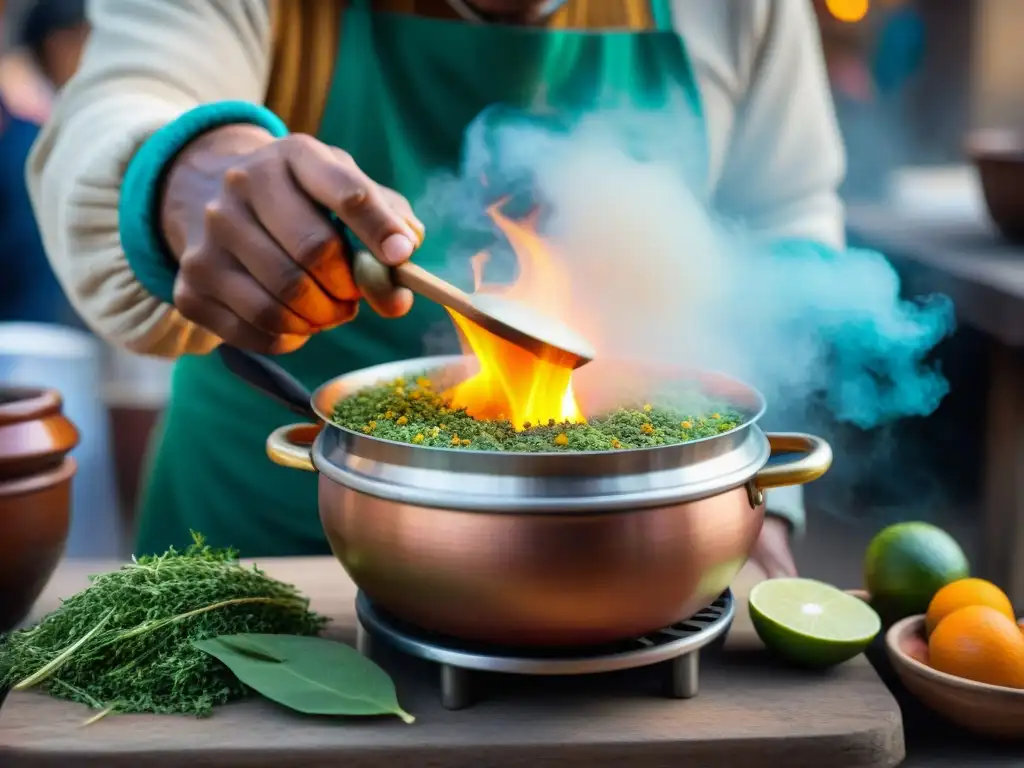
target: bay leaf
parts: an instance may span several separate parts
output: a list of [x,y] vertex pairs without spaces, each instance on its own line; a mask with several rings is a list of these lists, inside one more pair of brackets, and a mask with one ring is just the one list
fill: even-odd
[[216,637],[218,642],[243,655],[252,657],[270,663],[283,663],[285,659],[272,653],[265,645],[245,634],[230,635]]
[[400,707],[394,683],[383,669],[348,645],[318,637],[268,634],[238,634],[195,641],[194,646],[225,664],[238,679],[264,697],[298,712],[311,715],[366,716],[393,714],[409,724],[416,719]]

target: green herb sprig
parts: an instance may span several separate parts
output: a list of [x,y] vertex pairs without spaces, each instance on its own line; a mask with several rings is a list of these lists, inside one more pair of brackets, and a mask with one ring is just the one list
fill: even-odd
[[215,706],[245,696],[248,688],[226,667],[193,643],[222,635],[257,633],[313,636],[323,629],[327,620],[309,610],[309,601],[292,586],[270,578],[258,568],[240,565],[234,550],[210,548],[199,534],[193,534],[194,543],[182,553],[170,548],[164,555],[142,557],[114,572],[91,577],[91,586],[70,598],[35,627],[13,632],[0,642],[0,687],[20,690],[39,685],[55,697],[83,703],[101,711],[205,715]]

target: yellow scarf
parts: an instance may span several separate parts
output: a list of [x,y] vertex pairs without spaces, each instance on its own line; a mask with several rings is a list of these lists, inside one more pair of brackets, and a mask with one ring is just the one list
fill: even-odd
[[[265,104],[283,119],[293,132],[316,134],[330,89],[336,59],[344,0],[271,0],[272,38],[272,69]],[[548,20],[547,26],[556,29],[609,29],[644,30],[654,26],[648,0],[570,0]],[[375,0],[381,10],[447,17],[453,16],[444,0]]]

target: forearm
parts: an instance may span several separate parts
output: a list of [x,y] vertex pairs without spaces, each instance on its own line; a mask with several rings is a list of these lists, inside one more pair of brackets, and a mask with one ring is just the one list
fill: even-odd
[[51,264],[75,308],[95,331],[112,343],[140,353],[170,357],[210,351],[220,340],[184,319],[170,306],[141,285],[122,247],[119,207],[124,172],[140,146],[157,130],[199,104],[229,99],[262,102],[269,54],[269,23],[265,0],[100,0],[91,7],[93,34],[80,71],[64,91],[51,120],[34,146],[27,170],[30,193]]
[[774,489],[766,493],[766,514],[785,520],[789,525],[793,536],[801,536],[805,530],[805,513],[803,489],[800,485]]

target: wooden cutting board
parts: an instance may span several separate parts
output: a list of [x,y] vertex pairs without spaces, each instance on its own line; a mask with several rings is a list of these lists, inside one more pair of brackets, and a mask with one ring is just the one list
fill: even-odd
[[[12,693],[0,711],[0,764],[7,768],[120,768],[189,766],[193,768],[389,768],[423,766],[434,768],[524,768],[528,765],[591,768],[656,768],[685,766],[735,768],[889,768],[904,760],[901,716],[897,704],[863,657],[826,673],[804,673],[777,666],[760,650],[747,618],[745,597],[757,577],[745,570],[733,588],[738,597],[737,618],[725,650],[702,657],[700,694],[689,701],[659,697],[655,669],[573,678],[492,678],[487,696],[466,710],[451,712],[440,707],[437,667],[393,654],[375,657],[394,677],[403,707],[418,718],[409,726],[395,719],[311,720],[259,699],[226,706],[207,719],[148,715],[112,716],[82,728],[88,709],[32,692]],[[259,562],[271,575],[299,586],[311,598],[315,610],[333,617],[331,635],[354,644],[354,586],[333,559],[305,558]],[[85,575],[115,568],[111,563],[67,563],[58,571],[36,609],[43,614],[86,584]]]

